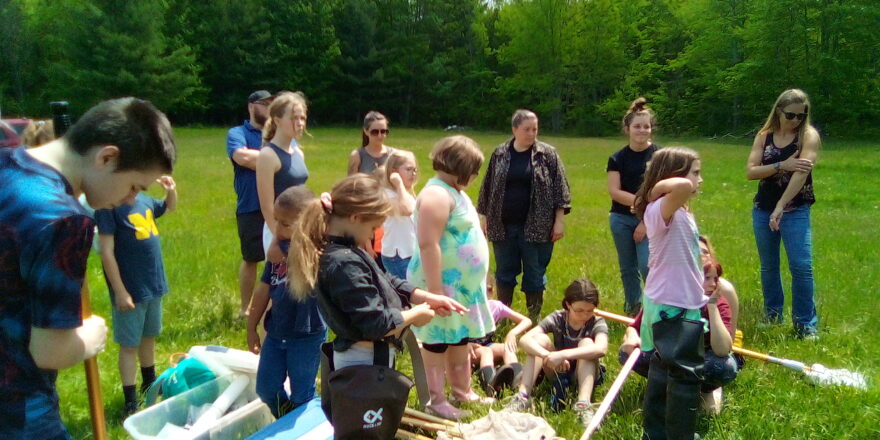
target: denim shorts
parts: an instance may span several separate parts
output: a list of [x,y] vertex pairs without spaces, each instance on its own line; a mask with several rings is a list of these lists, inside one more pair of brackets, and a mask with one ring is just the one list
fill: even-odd
[[123,312],[118,311],[116,307],[112,307],[112,324],[115,342],[124,347],[136,347],[140,346],[142,338],[149,337],[156,337],[161,333],[162,327],[162,297],[135,304],[135,309]]
[[412,257],[402,258],[396,253],[392,258],[383,254],[381,258],[382,263],[386,271],[390,274],[405,280],[407,269]]

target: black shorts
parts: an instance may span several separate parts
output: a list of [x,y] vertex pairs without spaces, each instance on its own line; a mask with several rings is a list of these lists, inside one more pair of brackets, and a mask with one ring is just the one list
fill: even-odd
[[262,240],[263,227],[264,221],[260,211],[245,213],[240,213],[236,215],[241,254],[244,261],[254,263],[262,261],[265,259]]
[[493,331],[480,338],[471,338],[470,341],[471,343],[475,343],[479,345],[488,347],[492,345],[494,341],[495,332]]
[[470,342],[470,338],[465,338],[460,341],[455,343],[448,343],[426,344],[422,344],[422,348],[423,348],[427,351],[438,354],[445,353],[449,346],[462,346],[466,345]]

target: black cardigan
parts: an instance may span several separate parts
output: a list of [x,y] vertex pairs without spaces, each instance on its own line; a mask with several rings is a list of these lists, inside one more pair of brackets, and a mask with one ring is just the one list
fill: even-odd
[[396,338],[384,338],[386,333],[403,325],[404,320],[401,311],[410,307],[410,298],[415,288],[412,284],[382,271],[371,257],[363,250],[357,247],[351,237],[329,236],[319,263],[319,270],[316,289],[319,310],[326,323],[336,336],[333,342],[333,350],[338,351],[345,351],[357,341],[386,341],[394,344],[400,349],[400,341]]

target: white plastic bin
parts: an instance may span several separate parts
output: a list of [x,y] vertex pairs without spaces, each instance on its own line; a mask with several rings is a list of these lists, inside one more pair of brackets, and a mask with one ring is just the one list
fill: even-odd
[[[127,432],[136,440],[150,440],[163,438],[158,436],[168,422],[183,428],[188,422],[190,408],[213,403],[233,381],[235,374],[230,374],[210,381],[176,396],[170,398],[131,416],[124,421],[123,425]],[[195,438],[201,440],[237,440],[245,438],[275,421],[267,406],[260,401],[255,392],[255,375],[250,375],[250,382],[240,397],[232,406],[232,410]],[[180,436],[164,437],[165,438],[180,438]]]

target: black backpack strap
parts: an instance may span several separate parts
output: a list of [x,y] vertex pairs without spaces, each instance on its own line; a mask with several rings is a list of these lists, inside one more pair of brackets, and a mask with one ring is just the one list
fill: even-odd
[[413,375],[420,407],[424,409],[430,400],[430,396],[427,384],[425,369],[418,341],[411,329],[407,328],[401,336],[407,349],[410,353]]

